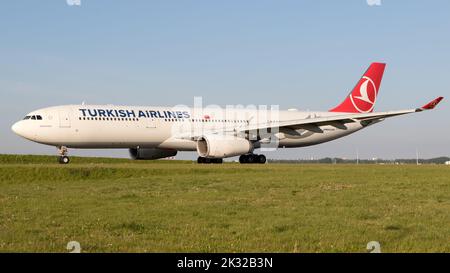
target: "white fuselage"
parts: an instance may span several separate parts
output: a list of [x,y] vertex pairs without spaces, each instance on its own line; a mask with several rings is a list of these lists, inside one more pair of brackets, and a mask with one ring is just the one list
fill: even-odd
[[[196,142],[179,136],[201,131],[207,132],[225,128],[229,131],[257,123],[278,122],[330,116],[334,113],[326,112],[276,111],[267,111],[243,109],[237,109],[226,111],[214,109],[179,108],[140,106],[85,105],[66,105],[39,109],[28,114],[25,119],[14,124],[12,128],[14,132],[29,140],[48,145],[75,148],[154,148],[171,149],[179,151],[196,151]],[[364,127],[359,121],[342,126],[326,125],[311,129],[284,129],[277,132],[271,132],[278,140],[278,147],[299,147],[317,144],[332,140],[352,133]],[[263,140],[259,139],[254,141],[256,143]]]

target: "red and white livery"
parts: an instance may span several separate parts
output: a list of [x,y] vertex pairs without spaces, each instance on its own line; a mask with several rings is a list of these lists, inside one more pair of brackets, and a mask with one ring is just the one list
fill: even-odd
[[57,147],[60,154],[59,163],[69,163],[68,148],[128,148],[133,159],[155,159],[175,156],[178,151],[198,151],[198,163],[221,163],[223,158],[240,156],[240,163],[266,163],[265,155],[258,155],[253,152],[259,148],[300,147],[319,144],[345,136],[390,117],[433,109],[443,98],[439,97],[421,107],[405,110],[381,112],[373,112],[376,102],[385,68],[385,63],[372,63],[342,103],[328,111],[272,111],[253,109],[237,109],[222,112],[206,108],[133,106],[93,105],[69,105],[50,107],[33,111],[12,126],[12,130],[18,135],[35,142]]

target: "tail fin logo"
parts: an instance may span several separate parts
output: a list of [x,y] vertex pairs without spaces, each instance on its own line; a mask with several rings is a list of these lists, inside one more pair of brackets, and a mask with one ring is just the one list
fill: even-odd
[[375,84],[372,79],[366,76],[363,76],[360,81],[359,86],[359,95],[354,91],[350,96],[351,101],[356,110],[362,113],[367,113],[372,111],[374,107],[376,100],[378,90],[377,89]]

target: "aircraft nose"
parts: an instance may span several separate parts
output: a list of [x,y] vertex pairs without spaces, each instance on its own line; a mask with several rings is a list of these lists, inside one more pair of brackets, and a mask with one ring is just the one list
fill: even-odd
[[15,123],[11,126],[11,130],[17,135],[29,140],[36,141],[37,139],[37,131],[32,128],[30,128],[30,124],[27,124],[27,121],[22,120]]
[[16,134],[20,136],[22,136],[23,135],[21,123],[20,121],[12,125],[11,130]]

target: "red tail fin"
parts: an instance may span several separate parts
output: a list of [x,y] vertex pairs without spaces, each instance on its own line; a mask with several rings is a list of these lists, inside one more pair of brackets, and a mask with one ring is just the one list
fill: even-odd
[[370,66],[358,82],[354,88],[342,103],[329,111],[332,112],[363,113],[368,113],[373,111],[378,93],[384,70],[386,64],[382,63],[372,63]]

